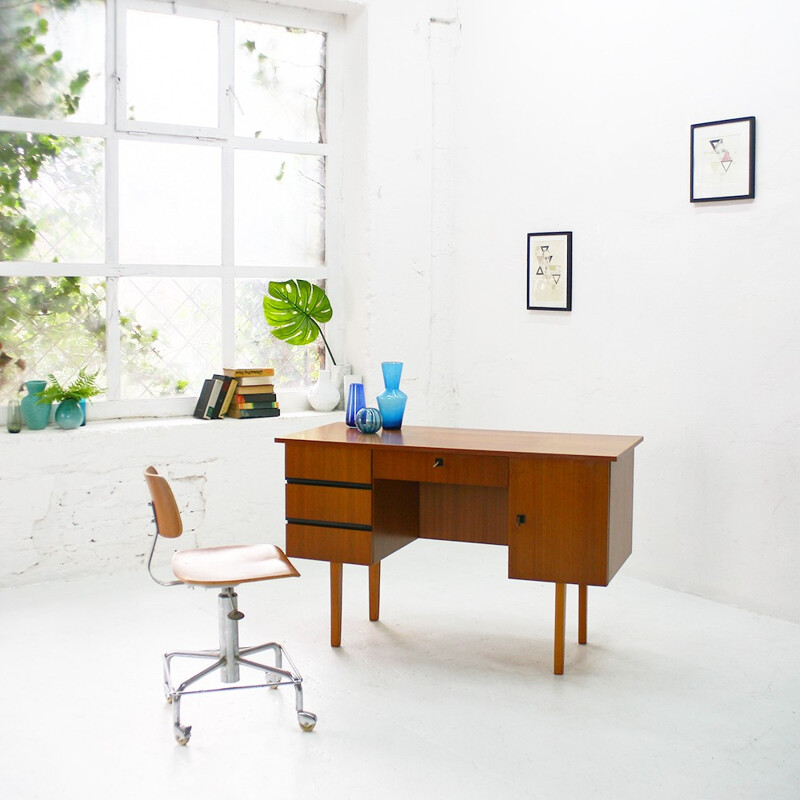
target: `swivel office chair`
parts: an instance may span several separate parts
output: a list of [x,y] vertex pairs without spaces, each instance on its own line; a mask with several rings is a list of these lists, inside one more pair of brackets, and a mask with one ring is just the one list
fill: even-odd
[[[149,573],[156,582],[163,586],[184,585],[218,588],[219,650],[166,652],[163,659],[164,691],[168,702],[172,704],[175,739],[181,745],[187,744],[191,735],[191,726],[182,725],[180,719],[180,702],[183,695],[251,688],[276,688],[282,685],[294,685],[297,717],[300,727],[307,732],[313,730],[317,720],[314,714],[303,709],[302,677],[282,646],[274,642],[243,648],[239,648],[238,623],[244,616],[238,609],[235,587],[242,583],[300,576],[281,549],[270,544],[236,545],[177,551],[172,558],[172,568],[177,580],[162,581],[153,573],[152,562],[158,537],[177,538],[183,533],[180,513],[169,483],[151,466],[143,472],[150,494],[156,533],[147,563]],[[238,683],[240,665],[264,672],[265,683],[202,689],[189,687],[218,670],[223,684]],[[171,676],[173,658],[211,659],[212,664],[174,687]],[[273,651],[276,665],[272,666],[250,660],[249,656],[264,651]],[[284,657],[290,667],[289,671],[283,668]]]

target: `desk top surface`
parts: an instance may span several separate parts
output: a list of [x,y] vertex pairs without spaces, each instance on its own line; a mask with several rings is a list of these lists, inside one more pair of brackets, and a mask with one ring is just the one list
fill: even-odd
[[643,441],[642,436],[548,433],[412,426],[405,426],[399,430],[382,430],[375,434],[365,434],[342,423],[335,423],[275,439],[281,443],[350,444],[374,447],[401,447],[414,450],[444,450],[468,453],[502,455],[532,455],[614,460]]

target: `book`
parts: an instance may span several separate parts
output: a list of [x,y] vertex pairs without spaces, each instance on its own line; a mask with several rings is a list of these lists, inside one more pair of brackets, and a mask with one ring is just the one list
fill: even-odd
[[267,393],[274,393],[275,389],[274,385],[270,383],[260,384],[250,386],[246,385],[242,386],[239,378],[239,384],[236,391],[236,395],[251,395]]
[[238,393],[234,395],[233,401],[236,405],[240,405],[244,403],[277,403],[277,394],[269,392],[267,393],[262,393],[244,394]]
[[280,415],[280,409],[276,407],[269,408],[240,409],[233,404],[228,410],[227,415],[228,417],[240,419],[270,417],[276,417]]
[[238,381],[234,378],[223,375],[216,374],[212,376],[212,380],[221,382],[220,392],[211,413],[211,419],[217,419],[224,415],[227,410],[234,395]]
[[256,386],[273,385],[272,382],[273,378],[270,376],[244,376],[237,378],[240,386]]
[[235,408],[242,410],[277,408],[279,407],[278,402],[244,402],[242,403],[236,403]]
[[212,379],[205,379],[193,414],[194,417],[205,420],[208,407],[208,402],[214,383]]
[[193,416],[200,419],[210,419],[221,390],[222,380],[211,378],[205,380],[202,388],[194,411]]
[[229,377],[234,377],[238,378],[245,377],[268,377],[274,375],[274,368],[223,368],[223,374]]

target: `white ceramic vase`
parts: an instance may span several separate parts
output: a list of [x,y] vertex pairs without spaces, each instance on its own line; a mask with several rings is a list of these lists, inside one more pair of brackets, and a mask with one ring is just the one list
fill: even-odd
[[315,411],[324,412],[331,411],[335,409],[339,403],[340,397],[339,391],[332,382],[330,370],[320,370],[318,381],[309,392],[308,399],[311,406]]

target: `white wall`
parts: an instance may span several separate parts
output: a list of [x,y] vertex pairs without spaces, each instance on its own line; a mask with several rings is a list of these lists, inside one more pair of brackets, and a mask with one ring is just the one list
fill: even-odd
[[[798,527],[798,326],[796,319],[800,152],[796,137],[798,57],[792,40],[800,12],[784,2],[761,2],[756,20],[749,4],[706,0],[636,3],[386,0],[348,4],[348,80],[345,165],[346,283],[338,311],[347,317],[346,359],[367,378],[369,400],[380,390],[380,360],[404,360],[409,422],[504,428],[643,434],[646,442],[637,450],[634,553],[624,570],[659,583],[799,621],[795,576],[800,566]],[[195,528],[217,532],[228,508],[241,508],[241,522],[265,520],[276,538],[282,536],[282,484],[272,425],[252,441],[226,440],[217,424],[188,421],[189,430],[118,433],[109,445],[88,428],[70,435],[90,449],[74,457],[60,431],[0,438],[0,490],[4,507],[0,541],[54,541],[72,561],[77,525],[56,488],[61,463],[71,508],[92,506],[94,531],[112,537],[123,526],[125,560],[136,556],[147,516],[137,487],[143,461],[182,470],[187,488],[209,477]],[[758,118],[757,193],[755,201],[694,206],[687,201],[689,124],[751,114]],[[565,229],[574,231],[574,312],[530,312],[525,309],[525,254],[527,232]],[[28,448],[41,444],[47,489],[43,500]],[[47,572],[29,565],[21,574],[31,581]],[[24,488],[16,464],[21,457],[27,465]]]
[[[800,225],[800,158],[797,48],[798,6],[781,2],[746,3],[685,0],[662,2],[531,2],[460,0],[461,33],[457,58],[457,258],[460,276],[456,316],[461,425],[640,434],[646,439],[637,451],[634,554],[625,571],[659,583],[799,621],[797,584],[800,561],[800,474],[800,332],[798,321]],[[690,124],[748,115],[757,117],[756,200],[694,205],[688,201]],[[573,313],[534,312],[525,310],[526,232],[574,231]]]

